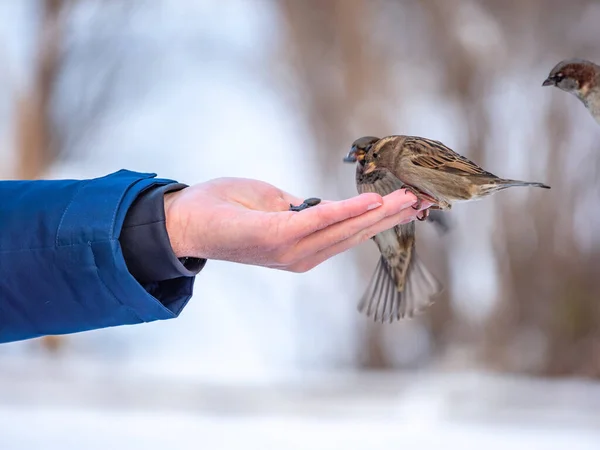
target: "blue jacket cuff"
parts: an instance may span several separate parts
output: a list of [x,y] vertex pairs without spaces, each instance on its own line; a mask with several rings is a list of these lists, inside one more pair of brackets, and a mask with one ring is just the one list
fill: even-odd
[[192,296],[195,277],[180,277],[157,282],[140,283],[129,271],[124,258],[119,238],[127,212],[139,194],[153,185],[166,185],[176,181],[156,178],[155,174],[122,170],[104,177],[88,180],[64,180],[10,181],[0,182],[0,193],[3,199],[0,210],[0,343],[51,334],[65,334],[100,328],[160,320],[177,317]]
[[[177,183],[173,180],[157,178],[155,173],[140,173],[121,170],[106,177],[92,180],[81,187],[65,212],[58,232],[57,242],[61,245],[73,245],[79,243],[85,238],[92,249],[99,276],[105,286],[122,305],[131,310],[133,322],[136,318],[144,322],[172,318],[178,316],[191,297],[195,277],[182,277],[169,280],[151,281],[139,281],[132,275],[127,266],[119,239],[127,213],[139,194],[150,187]],[[88,223],[95,225],[85,233],[81,233],[81,218],[85,213]]]

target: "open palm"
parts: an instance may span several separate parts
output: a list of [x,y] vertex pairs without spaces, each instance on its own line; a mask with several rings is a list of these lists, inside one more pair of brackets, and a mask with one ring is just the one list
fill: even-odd
[[[166,195],[167,226],[174,250],[178,257],[186,256],[235,262],[299,272],[307,271],[328,259],[359,244],[375,235],[400,223],[406,223],[415,219],[418,212],[410,207],[417,201],[413,194],[400,190],[384,197],[373,193],[364,194],[342,201],[323,201],[318,205],[299,212],[289,211],[290,204],[299,205],[303,200],[262,181],[240,178],[219,178]],[[431,205],[423,203],[421,210]]]

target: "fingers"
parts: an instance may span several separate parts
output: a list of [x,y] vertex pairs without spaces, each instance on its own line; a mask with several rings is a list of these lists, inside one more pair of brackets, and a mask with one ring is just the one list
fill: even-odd
[[[303,259],[322,250],[340,242],[345,241],[356,235],[362,235],[369,229],[375,225],[380,224],[382,220],[398,214],[405,210],[410,210],[405,213],[401,220],[405,217],[411,217],[419,213],[412,206],[416,201],[416,197],[411,193],[407,193],[403,190],[392,192],[383,198],[383,205],[366,213],[332,225],[307,236],[298,242],[295,249],[300,259]],[[399,222],[397,217],[396,221],[392,220],[384,223],[390,228],[394,226]],[[384,231],[383,229],[376,232]]]
[[378,234],[395,226],[401,224],[406,224],[415,220],[420,213],[412,208],[407,208],[399,213],[392,215],[357,233],[342,241],[336,243],[315,253],[312,254],[287,268],[289,270],[297,272],[305,272],[313,268],[331,258],[354,247]]
[[379,194],[371,193],[365,193],[346,200],[333,202],[323,202],[318,205],[297,213],[290,214],[286,228],[286,232],[291,239],[299,239],[338,223],[364,214],[372,210],[379,208],[383,203],[383,199]]

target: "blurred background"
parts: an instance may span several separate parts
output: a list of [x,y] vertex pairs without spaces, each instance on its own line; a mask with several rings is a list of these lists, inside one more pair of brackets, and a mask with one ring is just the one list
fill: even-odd
[[190,184],[226,175],[261,179],[302,197],[341,199],[355,195],[354,167],[341,163],[353,140],[364,135],[416,134],[439,140],[499,176],[550,183],[552,191],[510,190],[481,202],[455,206],[447,216],[451,230],[441,234],[432,224],[418,223],[418,252],[447,289],[432,307],[416,319],[392,325],[375,325],[356,312],[356,304],[374,270],[379,252],[370,241],[302,275],[211,261],[197,278],[194,297],[178,320],[0,345],[0,449],[159,448],[287,448],[437,448],[443,445],[465,448],[600,449],[600,216],[593,206],[599,203],[600,129],[580,102],[560,90],[540,87],[551,68],[563,58],[583,57],[600,63],[600,3],[593,0],[302,0],[2,0],[0,6],[0,179],[93,178],[124,168],[152,172]]

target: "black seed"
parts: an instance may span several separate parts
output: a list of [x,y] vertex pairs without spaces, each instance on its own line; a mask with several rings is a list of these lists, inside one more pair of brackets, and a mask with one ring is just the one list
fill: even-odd
[[317,198],[309,198],[304,200],[304,204],[305,204],[309,207],[315,206],[319,204],[321,201],[321,199]]

